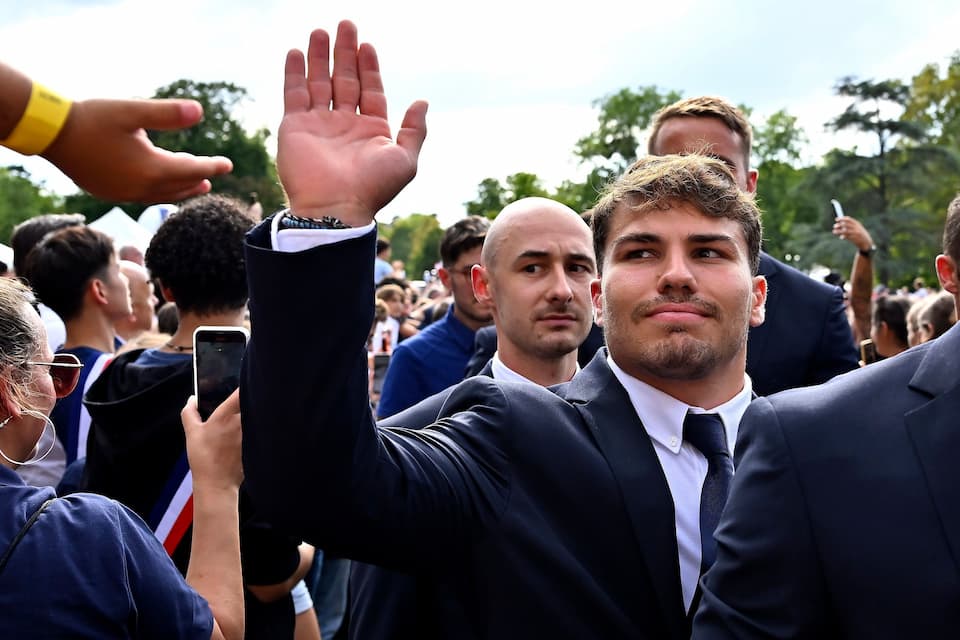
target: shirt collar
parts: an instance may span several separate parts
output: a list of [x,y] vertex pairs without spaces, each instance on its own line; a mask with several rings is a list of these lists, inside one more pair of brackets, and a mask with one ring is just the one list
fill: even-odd
[[607,362],[614,375],[625,389],[638,416],[650,437],[675,454],[679,453],[683,442],[683,422],[688,411],[695,413],[718,413],[724,424],[729,452],[734,452],[740,420],[752,400],[752,382],[745,372],[743,388],[734,397],[720,405],[708,409],[689,405],[631,376],[622,370],[608,353]]
[[[499,357],[498,352],[494,352],[491,363],[492,372],[494,379],[500,381],[523,382],[536,384],[534,382],[514,371],[505,365]],[[578,362],[575,373],[579,373],[580,367]]]

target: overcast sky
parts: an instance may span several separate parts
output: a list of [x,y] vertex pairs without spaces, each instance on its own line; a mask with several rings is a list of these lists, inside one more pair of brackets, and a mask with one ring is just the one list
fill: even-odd
[[[595,99],[625,87],[654,85],[692,95],[716,94],[753,107],[757,119],[782,108],[797,116],[811,139],[810,159],[839,143],[823,130],[823,123],[840,112],[846,103],[832,96],[832,87],[841,76],[908,79],[928,63],[945,64],[960,45],[960,3],[950,0],[848,2],[816,0],[794,3],[747,0],[710,1],[700,0],[577,2],[537,2],[496,0],[474,3],[407,1],[303,2],[296,0],[167,0],[163,3],[126,0],[3,0],[0,15],[0,58],[69,98],[148,97],[159,87],[184,77],[198,81],[228,81],[247,88],[251,97],[240,115],[249,130],[264,126],[275,132],[282,115],[282,67],[286,49],[305,46],[310,28],[323,27],[333,32],[341,17],[356,21],[361,39],[377,45],[394,126],[410,102],[421,97],[430,101],[429,131],[416,180],[378,217],[384,221],[413,212],[436,213],[444,225],[460,217],[481,179],[526,171],[538,174],[549,188],[587,173],[571,155],[575,141],[596,127]],[[0,148],[0,165],[22,164],[59,194],[74,191],[72,183],[40,159],[25,160]]]

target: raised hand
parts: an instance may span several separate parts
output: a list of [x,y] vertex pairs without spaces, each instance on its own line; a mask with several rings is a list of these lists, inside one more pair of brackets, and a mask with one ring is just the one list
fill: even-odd
[[202,116],[202,106],[193,100],[95,100],[75,101],[65,125],[55,141],[42,155],[57,166],[79,186],[95,196],[113,201],[174,202],[209,191],[211,187],[208,177],[229,172],[233,168],[230,160],[223,157],[201,157],[186,153],[175,153],[156,147],[146,135],[145,129],[166,130],[188,127],[198,123]]
[[344,20],[338,27],[332,76],[330,70],[328,33],[320,29],[311,33],[306,65],[301,51],[293,50],[288,53],[285,65],[284,114],[278,137],[278,172],[294,214],[307,217],[334,216],[352,226],[361,226],[369,223],[380,209],[393,199],[416,174],[418,155],[426,135],[426,102],[418,101],[409,107],[394,142],[387,119],[387,107],[376,52],[369,43],[358,46],[356,26]]

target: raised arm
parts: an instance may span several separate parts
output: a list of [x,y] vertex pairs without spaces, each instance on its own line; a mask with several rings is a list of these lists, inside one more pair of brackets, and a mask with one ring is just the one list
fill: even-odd
[[162,202],[178,201],[210,190],[209,177],[229,172],[233,167],[229,159],[221,157],[200,157],[185,153],[174,153],[154,146],[144,130],[170,130],[192,126],[202,119],[202,106],[193,100],[130,100],[96,99],[71,103],[56,96],[49,99],[66,107],[66,118],[59,129],[46,132],[53,137],[43,141],[36,139],[37,131],[28,125],[33,108],[28,108],[33,90],[39,91],[27,76],[0,62],[0,143],[20,152],[41,155],[58,167],[80,187],[100,198],[117,201]]
[[410,106],[394,141],[387,120],[387,105],[375,50],[371,44],[358,45],[356,27],[348,20],[339,24],[331,74],[328,33],[318,29],[311,33],[306,63],[301,51],[291,50],[286,57],[284,89],[284,115],[278,134],[278,174],[287,194],[291,208],[296,215],[316,218],[332,215],[354,228],[369,224],[378,210],[391,201],[416,173],[418,155],[426,135],[426,102],[419,101]]

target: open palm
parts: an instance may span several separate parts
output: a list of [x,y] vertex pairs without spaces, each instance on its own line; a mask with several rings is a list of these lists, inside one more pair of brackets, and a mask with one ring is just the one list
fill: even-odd
[[369,45],[357,46],[356,28],[347,21],[340,23],[334,54],[333,75],[329,69],[329,36],[320,29],[311,34],[307,65],[299,51],[291,51],[286,59],[284,93],[285,111],[278,138],[278,172],[294,212],[303,216],[333,215],[354,226],[369,223],[376,212],[390,201],[416,174],[418,155],[426,134],[426,102],[416,102],[408,109],[395,143],[390,134],[385,99],[375,50]]

